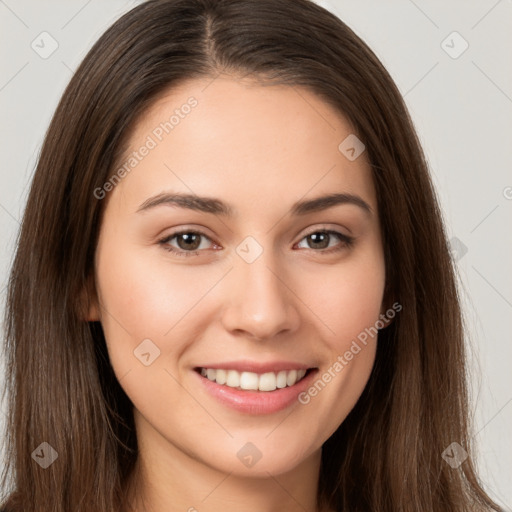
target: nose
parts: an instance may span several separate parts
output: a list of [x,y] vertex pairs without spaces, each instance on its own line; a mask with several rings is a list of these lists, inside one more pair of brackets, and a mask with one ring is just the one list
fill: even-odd
[[299,307],[300,301],[293,291],[293,283],[289,273],[283,272],[282,268],[277,263],[270,250],[264,252],[254,262],[248,263],[242,259],[237,260],[229,278],[229,286],[226,290],[227,297],[223,314],[223,323],[226,330],[238,336],[242,334],[249,338],[260,340],[273,339],[279,334],[291,333],[297,330],[300,322]]

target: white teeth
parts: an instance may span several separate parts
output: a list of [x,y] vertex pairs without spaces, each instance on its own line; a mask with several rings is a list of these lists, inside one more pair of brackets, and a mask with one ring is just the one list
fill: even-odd
[[277,375],[276,384],[277,388],[282,388],[286,387],[287,383],[287,372],[285,371],[280,371]]
[[258,374],[253,372],[240,372],[232,370],[201,368],[201,375],[219,384],[241,389],[246,390],[272,391],[283,388],[288,386],[292,386],[302,379],[306,373],[306,369],[274,372],[267,372],[262,374]]
[[230,387],[239,387],[240,385],[240,373],[234,370],[228,370],[227,372],[227,376],[225,385],[226,385]]
[[227,373],[226,371],[221,369],[217,369],[216,372],[216,382],[219,384],[225,384],[227,379]]
[[249,390],[257,390],[258,388],[259,379],[257,374],[250,372],[242,372],[240,376],[240,384],[239,384],[242,389]]
[[274,391],[276,388],[276,374],[272,372],[262,374],[259,378],[259,384],[258,389],[261,391]]
[[295,370],[291,370],[287,375],[287,385],[290,386],[294,385],[297,379],[297,371]]

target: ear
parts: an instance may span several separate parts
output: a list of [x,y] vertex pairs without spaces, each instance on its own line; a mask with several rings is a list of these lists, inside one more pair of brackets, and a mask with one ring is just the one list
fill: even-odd
[[100,313],[99,302],[93,275],[91,275],[82,289],[80,295],[80,309],[81,313],[80,315],[83,321],[89,322],[100,321],[101,318]]

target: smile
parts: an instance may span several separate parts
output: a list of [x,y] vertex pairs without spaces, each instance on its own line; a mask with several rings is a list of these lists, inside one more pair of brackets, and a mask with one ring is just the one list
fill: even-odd
[[204,377],[217,384],[245,391],[252,391],[271,392],[280,389],[293,386],[304,378],[307,372],[307,369],[300,369],[282,370],[278,372],[267,372],[259,374],[247,371],[240,372],[232,369],[222,369],[200,368],[197,371]]
[[[319,369],[315,367],[307,369],[304,365],[295,364],[300,368],[293,368],[284,362],[263,364],[244,362],[220,364],[215,368],[208,368],[207,365],[194,368],[192,372],[201,390],[218,403],[233,410],[243,413],[255,415],[263,415],[277,412],[299,404],[297,400],[298,395],[310,386]],[[237,365],[238,369],[232,367]]]

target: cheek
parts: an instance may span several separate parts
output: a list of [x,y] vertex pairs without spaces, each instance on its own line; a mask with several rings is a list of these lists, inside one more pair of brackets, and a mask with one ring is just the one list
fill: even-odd
[[[195,339],[200,333],[200,326],[195,315],[202,311],[200,301],[222,276],[225,270],[220,268],[208,269],[169,261],[164,253],[161,257],[148,257],[149,252],[127,247],[123,250],[113,249],[122,245],[111,244],[103,247],[96,264],[98,289],[102,312],[101,320],[113,366],[118,368],[118,372],[127,371],[134,363],[134,350],[145,340],[150,339],[169,363],[184,350],[189,340]],[[163,363],[164,357],[160,357],[154,364],[159,365]]]
[[[380,253],[376,248],[329,271],[329,275],[317,276],[317,288],[310,287],[307,296],[303,290],[303,297],[308,297],[307,305],[321,321],[323,327],[326,358],[323,366],[312,384],[298,400],[315,418],[324,418],[324,423],[319,423],[316,435],[319,439],[325,439],[335,431],[355,405],[365,387],[374,364],[377,344],[377,331],[376,324],[380,314],[385,282],[385,265]],[[309,279],[303,279],[302,284],[306,283]],[[312,275],[309,282],[315,282]]]
[[322,270],[311,270],[310,273],[303,272],[299,281],[301,288],[295,291],[304,301],[320,323],[324,325],[325,339],[333,349],[340,351],[346,350],[345,346],[367,328],[374,326],[380,315],[385,284],[385,265],[377,245],[374,250],[363,252],[336,265]]

